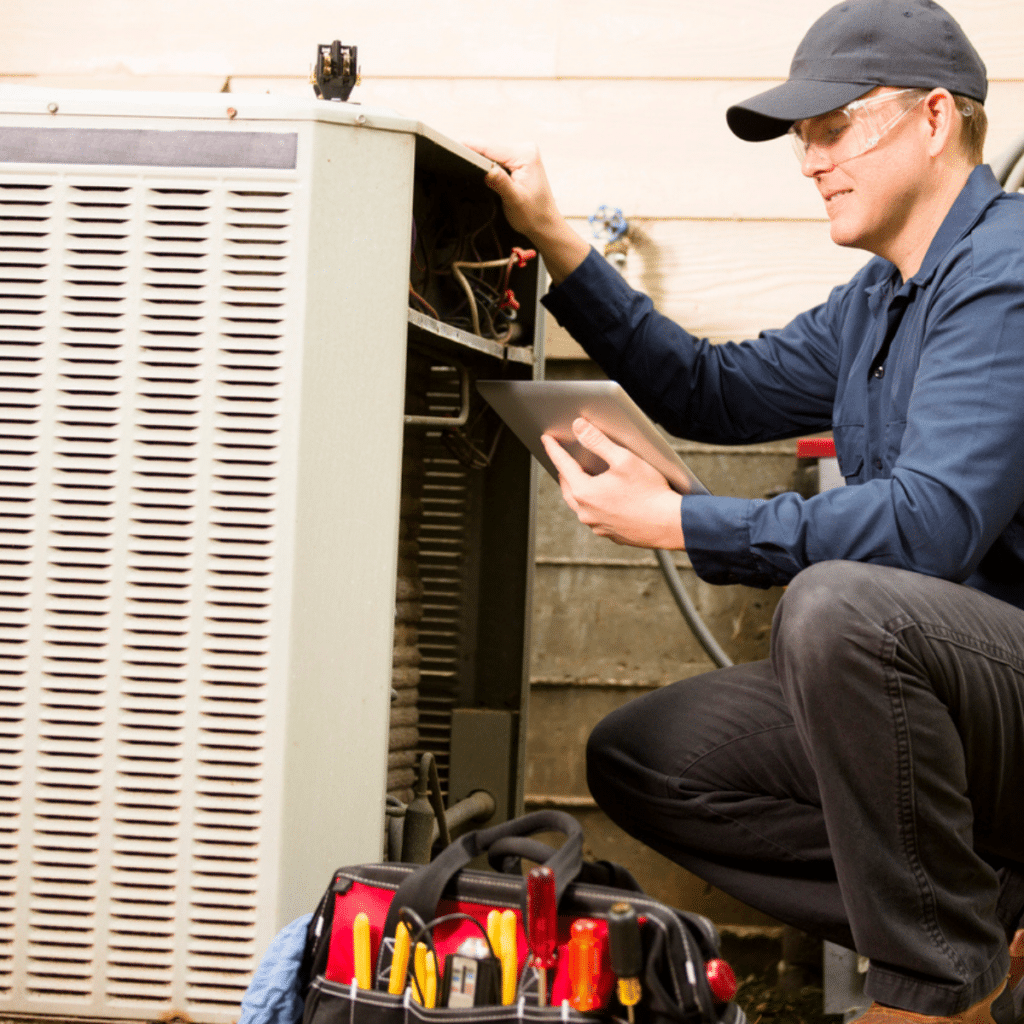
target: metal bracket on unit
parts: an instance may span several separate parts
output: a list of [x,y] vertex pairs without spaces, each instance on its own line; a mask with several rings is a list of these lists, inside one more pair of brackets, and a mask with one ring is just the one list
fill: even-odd
[[470,407],[470,379],[468,370],[459,363],[454,363],[460,375],[460,411],[458,416],[451,417],[424,415],[405,415],[403,422],[407,425],[432,426],[445,428],[462,427],[468,422]]
[[343,45],[336,39],[331,44],[319,44],[312,85],[318,98],[330,100],[346,101],[358,81],[357,50],[356,45]]

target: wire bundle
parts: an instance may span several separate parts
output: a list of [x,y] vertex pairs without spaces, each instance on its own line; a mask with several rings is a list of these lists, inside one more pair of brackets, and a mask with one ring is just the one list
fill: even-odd
[[444,189],[451,184],[425,181],[415,198],[409,288],[410,304],[435,319],[505,345],[515,342],[520,330],[515,322],[520,305],[511,286],[513,269],[523,267],[537,254],[533,251],[504,243],[497,229],[497,204],[473,202]]

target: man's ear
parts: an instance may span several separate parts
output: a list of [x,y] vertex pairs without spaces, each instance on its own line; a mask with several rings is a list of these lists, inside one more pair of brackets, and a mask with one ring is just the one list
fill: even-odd
[[928,154],[933,157],[939,156],[955,140],[958,126],[955,100],[948,90],[939,88],[933,90],[923,101],[929,131]]

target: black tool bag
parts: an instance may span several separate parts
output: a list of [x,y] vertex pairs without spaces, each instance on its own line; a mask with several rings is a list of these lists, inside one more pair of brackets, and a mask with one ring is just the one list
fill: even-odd
[[[745,1024],[745,1015],[734,1002],[717,1002],[708,984],[705,964],[718,957],[719,937],[712,923],[702,916],[673,909],[644,895],[627,871],[611,864],[586,864],[582,858],[583,835],[577,820],[558,811],[543,811],[460,837],[426,866],[385,862],[337,870],[310,924],[300,982],[305,994],[304,1024],[409,1024],[413,1021],[433,1022],[527,1020],[536,1024],[627,1017],[613,991],[604,1009],[580,1014],[564,1001],[548,1007],[537,1006],[537,973],[525,964],[514,1003],[457,1009],[440,1006],[428,1009],[415,999],[411,987],[401,995],[387,994],[391,956],[400,908],[408,908],[425,923],[453,913],[467,913],[480,921],[491,908],[514,910],[526,920],[526,885],[520,869],[520,858],[546,864],[554,872],[560,931],[577,918],[603,918],[614,904],[628,900],[643,923],[640,930],[643,954],[642,997],[634,1009],[636,1024]],[[372,989],[358,988],[353,977],[352,920],[359,910],[368,914],[376,939]],[[557,850],[527,837],[540,832],[562,832],[566,842]],[[497,872],[466,870],[467,863],[484,852]],[[439,958],[454,950],[454,937],[437,943]]]

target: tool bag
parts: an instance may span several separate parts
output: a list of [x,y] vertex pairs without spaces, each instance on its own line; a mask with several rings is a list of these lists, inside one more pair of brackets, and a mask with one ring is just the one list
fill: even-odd
[[[526,882],[521,872],[520,858],[546,864],[554,872],[559,930],[559,971],[565,958],[563,945],[575,918],[604,918],[613,905],[626,899],[639,915],[643,961],[641,1002],[633,1008],[637,1024],[747,1024],[742,1010],[733,1002],[716,1002],[704,966],[718,957],[719,937],[712,923],[700,915],[680,911],[645,896],[627,871],[611,864],[586,864],[582,858],[583,836],[577,820],[562,812],[542,811],[460,837],[426,865],[383,863],[338,869],[311,920],[298,984],[305,997],[303,1024],[467,1024],[521,1020],[537,1024],[619,1018],[626,1021],[627,1011],[618,1001],[611,981],[604,1009],[581,1014],[562,998],[566,984],[556,975],[549,1007],[537,1006],[537,972],[528,964]],[[395,934],[401,908],[410,908],[402,917],[429,922],[455,914],[468,915],[483,926],[491,909],[513,909],[517,918],[520,980],[513,1004],[427,1008],[415,999],[411,987],[398,996],[387,992]],[[370,989],[356,987],[352,921],[361,910],[370,917],[372,981]],[[440,923],[433,930],[439,965],[467,938],[479,936],[482,929],[461,918]],[[558,850],[527,837],[541,832],[562,832],[567,838]],[[467,870],[469,862],[483,853],[496,871]]]

